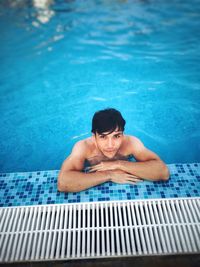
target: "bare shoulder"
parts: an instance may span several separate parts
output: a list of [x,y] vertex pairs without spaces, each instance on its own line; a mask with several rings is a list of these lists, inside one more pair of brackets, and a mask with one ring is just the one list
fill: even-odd
[[134,154],[133,155],[136,159],[140,161],[144,161],[154,159],[159,159],[159,156],[157,154],[150,150],[146,148],[140,139],[134,136],[126,136],[126,140],[128,149],[130,154]]
[[93,149],[94,144],[93,143],[91,139],[92,138],[86,138],[88,139],[81,140],[76,143],[73,148],[72,151],[71,155],[76,156],[80,156],[86,158],[88,157]]
[[87,139],[85,139],[80,141],[79,141],[74,145],[71,153],[65,160],[62,165],[61,171],[78,170],[82,170],[84,165],[84,162],[87,157],[88,151],[88,146]]
[[87,147],[86,142],[85,140],[81,140],[81,141],[76,142],[72,150],[72,153],[70,154],[77,155],[84,153],[85,154]]
[[134,136],[126,135],[125,138],[125,147],[130,150],[131,153],[135,152],[133,151],[137,151],[145,148],[144,147],[144,146],[140,139]]

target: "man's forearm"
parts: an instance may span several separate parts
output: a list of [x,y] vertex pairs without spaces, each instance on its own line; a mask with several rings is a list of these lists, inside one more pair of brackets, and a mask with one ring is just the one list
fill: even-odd
[[62,171],[64,172],[60,172],[58,179],[58,190],[64,192],[78,192],[105,182],[109,181],[110,179],[109,173],[105,171],[106,172],[87,173],[83,173],[79,171]]
[[168,180],[169,176],[169,171],[166,165],[160,160],[151,160],[143,162],[132,162],[120,160],[117,163],[119,169],[125,172],[131,173],[132,174],[136,176],[144,179],[156,181],[161,180]]

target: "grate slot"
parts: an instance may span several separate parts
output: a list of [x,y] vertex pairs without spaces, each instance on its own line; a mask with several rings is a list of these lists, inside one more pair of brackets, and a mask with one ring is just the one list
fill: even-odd
[[61,258],[65,258],[66,245],[67,241],[67,233],[65,229],[67,229],[68,221],[68,210],[69,206],[65,206],[63,210],[64,225],[64,229],[62,241],[61,254]]
[[30,258],[32,261],[35,258],[36,254],[36,249],[38,245],[38,239],[39,235],[37,231],[38,231],[39,227],[42,214],[42,213],[40,206],[37,210],[36,223],[35,225],[36,229],[35,227],[35,232],[33,236],[33,243],[32,250]]
[[136,216],[138,224],[139,229],[139,233],[140,243],[142,247],[142,250],[145,255],[147,254],[147,247],[145,238],[144,234],[144,230],[141,219],[141,212],[140,203],[135,202],[137,203],[135,203]]
[[106,230],[105,232],[106,225],[105,210],[103,203],[100,204],[101,212],[100,216],[101,218],[101,224],[104,229],[104,230],[101,231],[101,243],[100,241],[101,247],[101,252],[103,256],[107,255],[105,254],[106,248],[106,241],[105,243],[106,235]]
[[83,214],[82,222],[82,226],[83,230],[82,235],[82,240],[81,249],[82,247],[81,253],[82,257],[85,257],[85,252],[86,236],[86,230],[85,232],[86,224],[86,208],[84,207],[86,207],[83,203],[82,208],[82,216]]
[[9,230],[11,226],[11,222],[10,218],[12,217],[12,210],[7,210],[6,212],[5,223],[4,223],[2,232],[6,233],[3,235],[1,235],[1,241],[0,246],[1,244],[1,249],[2,253],[1,254],[1,258],[2,258],[6,257],[4,255],[6,251],[6,247],[8,239],[9,238],[7,233],[9,233]]
[[21,209],[23,210],[22,224],[19,226],[22,226],[20,230],[19,231],[19,238],[17,248],[16,254],[16,258],[17,260],[21,260],[21,257],[20,256],[22,252],[23,254],[22,247],[24,239],[24,233],[26,228],[28,217],[29,210],[26,208]]
[[114,235],[114,229],[113,214],[113,203],[111,203],[109,209],[110,220],[110,224],[111,232],[109,234],[110,238],[108,239],[111,239],[111,255],[114,256],[115,254],[115,250]]
[[111,252],[110,241],[109,243],[110,239],[109,228],[109,223],[108,208],[108,203],[105,203],[105,215],[106,231],[106,237],[105,241],[106,239],[105,245],[107,254],[105,255],[110,256]]
[[185,244],[186,240],[184,238],[182,228],[181,230],[182,226],[182,223],[180,219],[177,214],[178,213],[177,206],[176,207],[175,202],[170,201],[170,203],[172,210],[173,217],[175,220],[177,232],[179,236],[180,244],[182,247],[181,251],[183,250],[185,252],[187,251],[186,242]]
[[127,219],[128,213],[124,202],[123,204],[123,213],[125,232],[125,237],[127,250],[127,254],[130,255],[131,255],[131,252],[130,239],[128,224],[128,220]]
[[[14,244],[15,236],[16,236],[15,233],[17,226],[18,219],[20,211],[19,209],[15,212],[13,212],[13,216],[14,216],[13,220],[14,220],[12,227],[13,228],[12,230],[12,234],[11,232],[9,240],[5,240],[4,243],[5,241],[4,245],[6,246],[6,242],[8,241],[7,249],[5,246],[6,252],[6,261],[8,261],[11,257],[13,253],[11,253],[12,251],[12,245]],[[7,237],[9,237],[8,234]],[[3,251],[3,248],[2,249]]]
[[[73,213],[72,209],[72,205],[70,205],[69,209],[69,213],[68,228],[66,240],[67,242],[67,253],[66,257],[69,258],[70,258],[72,246],[71,247],[71,242],[72,238],[71,240],[72,230],[72,218],[73,214],[71,213]],[[64,255],[65,257],[65,254]]]
[[182,249],[180,245],[180,239],[178,235],[177,229],[176,228],[176,224],[173,218],[173,215],[171,209],[170,201],[168,201],[167,204],[167,211],[169,215],[169,218],[173,233],[175,239],[176,249],[177,247],[177,252],[181,253]]
[[154,216],[154,213],[152,205],[154,203],[150,203],[149,207],[150,213],[151,222],[153,226],[153,232],[155,237],[155,241],[157,253],[161,254],[162,252],[161,246],[158,233],[157,226]]
[[148,255],[149,253],[152,254],[151,244],[150,242],[149,233],[148,229],[150,229],[147,226],[146,217],[147,217],[145,209],[143,202],[139,207],[140,212],[141,216],[141,223],[144,227],[143,229],[144,235],[144,239],[146,240],[146,244]]
[[128,201],[127,205],[128,219],[128,224],[130,228],[129,227],[130,231],[130,235],[131,245],[132,254],[136,255],[134,254],[136,254],[135,238],[134,239],[133,227],[130,226],[132,226],[131,211],[130,204]]
[[182,228],[183,236],[185,241],[187,240],[187,242],[185,242],[186,248],[186,252],[187,251],[191,252],[192,250],[191,244],[190,241],[190,237],[189,237],[187,229],[185,224],[184,223],[185,220],[184,219],[182,213],[183,213],[181,209],[181,207],[179,201],[176,200],[175,203],[176,203],[177,211],[177,216],[178,216],[180,221],[183,223]]
[[[55,220],[55,229],[57,229],[60,231],[54,231],[53,233],[52,240],[52,244],[50,245],[51,249],[49,252],[50,254],[50,259],[53,259],[55,256],[56,253],[56,258],[58,258],[60,254],[60,251],[62,239],[62,234],[63,216],[63,206],[59,207],[57,209]],[[59,224],[60,221],[60,226]]]
[[26,253],[25,258],[27,261],[30,258],[31,254],[32,244],[33,240],[34,230],[36,222],[37,210],[37,208],[33,208],[33,217],[31,219],[30,229],[30,233],[27,237],[28,242],[27,245]]
[[96,232],[96,241],[95,239],[96,243],[95,241],[96,253],[97,257],[101,256],[100,255],[100,241],[99,243],[100,237],[99,222],[100,221],[99,216],[100,206],[99,208],[99,203],[97,203],[96,206],[96,217],[95,215],[96,221],[96,226],[95,224]]
[[92,217],[91,215],[92,219],[92,231],[91,246],[91,256],[94,257],[95,255],[95,205],[93,205],[92,208]]
[[[149,241],[151,245],[151,249],[149,248],[150,249],[149,252],[153,254],[156,254],[156,250],[155,239],[152,227],[149,227]],[[145,213],[146,223],[147,225],[151,225],[150,215],[150,211],[146,202],[145,201],[144,206]]]
[[35,210],[31,209],[29,210],[27,209],[26,208],[27,214],[27,224],[25,224],[24,232],[26,232],[21,236],[23,236],[22,245],[21,249],[20,260],[23,260],[25,256],[26,250],[28,239],[29,234],[28,231],[30,230],[31,226],[31,222],[33,222],[32,218],[33,212]]
[[165,222],[167,226],[166,225],[167,230],[168,238],[169,242],[168,249],[169,253],[173,253],[172,252],[176,253],[177,251],[177,249],[175,243],[176,243],[175,240],[172,227],[170,225],[170,220],[166,205],[164,202],[161,202],[161,204],[163,212],[163,219]]
[[142,253],[141,243],[140,240],[139,233],[136,220],[136,216],[137,216],[135,211],[134,209],[134,205],[135,204],[131,203],[131,212],[133,224],[133,227],[134,225],[133,230],[134,236],[136,248],[136,254],[137,252],[140,256]]
[[[200,224],[196,222],[198,222],[198,221],[196,213],[196,208],[195,211],[193,205],[195,206],[196,203],[190,201],[188,202],[184,201],[186,211],[189,216],[190,220],[191,228],[192,228],[193,236],[195,240],[196,244],[198,248],[198,252],[200,249],[200,232],[199,227],[200,229]],[[195,221],[194,222],[194,223],[191,222]],[[199,213],[198,211],[197,214]]]
[[158,234],[160,242],[162,252],[167,253],[166,241],[165,240],[164,234],[163,227],[161,223],[159,215],[160,215],[160,211],[158,209],[158,205],[157,201],[156,204],[154,201],[153,206],[154,213],[155,219],[155,220],[158,230]]
[[186,211],[183,201],[181,199],[180,203],[181,209],[183,216],[184,220],[186,223],[186,233],[187,231],[189,236],[188,240],[190,240],[191,248],[192,246],[191,251],[197,251],[196,244],[195,246],[195,241],[194,239],[192,230],[189,224],[190,224],[190,220]]

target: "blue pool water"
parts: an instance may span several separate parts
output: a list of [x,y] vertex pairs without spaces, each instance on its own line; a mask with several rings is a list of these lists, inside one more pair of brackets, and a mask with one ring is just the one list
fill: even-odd
[[183,163],[200,162],[200,129],[199,125],[200,73],[199,57],[200,51],[200,1],[196,0],[188,1],[175,0],[171,1],[164,0],[156,1],[87,1],[7,0],[0,0],[0,27],[1,31],[0,40],[1,45],[0,52],[0,110],[1,114],[0,127],[0,172],[9,172],[51,170],[57,170],[66,156],[70,153],[72,147],[75,142],[90,135],[91,123],[92,116],[95,111],[109,106],[119,109],[127,120],[126,133],[135,135],[141,139],[147,147],[155,151],[168,163]]

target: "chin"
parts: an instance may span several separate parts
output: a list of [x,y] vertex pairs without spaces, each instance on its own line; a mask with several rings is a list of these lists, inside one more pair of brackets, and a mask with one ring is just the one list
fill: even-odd
[[112,153],[109,153],[107,152],[103,154],[105,155],[105,156],[110,159],[114,158],[116,154],[116,152]]

